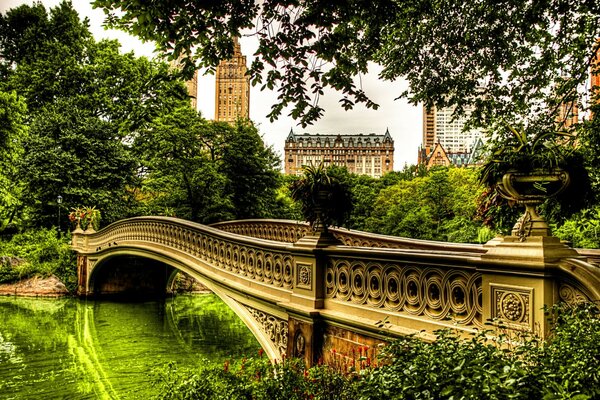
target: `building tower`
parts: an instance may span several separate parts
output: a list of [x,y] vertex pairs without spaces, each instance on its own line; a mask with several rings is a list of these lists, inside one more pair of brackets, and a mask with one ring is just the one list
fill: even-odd
[[429,109],[424,106],[423,109],[423,138],[422,143],[424,147],[430,146],[432,149],[435,142],[435,106]]
[[[197,105],[198,83],[198,77],[199,73],[196,68],[192,77],[188,80],[185,83],[188,95],[190,98],[190,104],[192,108],[197,111]],[[180,70],[184,67],[182,66],[181,57],[179,59],[175,60],[170,63],[171,68],[178,70]]]
[[439,107],[433,106],[428,110],[424,105],[423,112],[423,141],[418,153],[418,164],[428,164],[431,156],[438,145],[442,147],[452,163],[454,158],[467,159],[469,154],[472,153],[474,146],[478,139],[483,138],[483,133],[478,129],[464,130],[471,109],[466,109],[466,115],[457,117],[453,115],[454,111],[454,107]]
[[250,90],[249,76],[247,75],[246,56],[242,55],[238,39],[234,37],[234,53],[231,59],[221,61],[216,70],[215,101],[215,120],[233,123],[239,118],[245,119],[249,119],[249,112]]
[[[590,100],[592,105],[599,103],[600,85],[600,38],[596,40],[593,48],[595,52],[595,54],[591,62],[590,69]],[[592,119],[594,115],[592,110],[592,112],[590,116]]]
[[190,95],[191,107],[195,110],[197,110],[197,104],[198,82],[198,70],[195,70],[193,75],[191,79],[187,80],[185,84],[189,97]]

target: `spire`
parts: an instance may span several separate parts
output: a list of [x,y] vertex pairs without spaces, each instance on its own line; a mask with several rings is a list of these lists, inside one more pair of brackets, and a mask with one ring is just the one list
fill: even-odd
[[292,128],[290,128],[290,131],[286,140],[286,142],[291,141],[295,141],[295,135]]
[[391,141],[392,139],[392,138],[389,132],[389,128],[386,128],[386,131],[384,135],[384,141],[388,140]]

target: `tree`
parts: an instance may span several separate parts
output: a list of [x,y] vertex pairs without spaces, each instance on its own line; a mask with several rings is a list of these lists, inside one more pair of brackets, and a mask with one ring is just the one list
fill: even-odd
[[15,91],[5,92],[0,90],[0,228],[4,227],[5,222],[8,224],[12,222],[20,205],[19,198],[21,188],[18,183],[15,165],[17,161],[22,153],[21,143],[25,138],[27,134],[27,128],[25,124],[26,106],[22,98],[18,97]]
[[17,90],[26,99],[30,113],[59,97],[78,92],[80,65],[86,60],[86,50],[89,44],[93,43],[87,20],[82,22],[70,3],[64,2],[48,12],[40,2],[32,6],[24,5],[8,10],[6,14],[0,16],[0,42],[2,71],[4,76],[2,80],[8,89]]
[[4,78],[0,82],[0,90],[15,91],[27,106],[27,124],[30,133],[21,142],[23,156],[13,162],[16,169],[13,184],[23,187],[20,201],[27,207],[21,211],[36,225],[56,225],[57,195],[63,196],[63,207],[95,206],[101,209],[107,223],[132,214],[135,190],[140,181],[136,177],[137,165],[130,152],[130,145],[143,127],[151,120],[187,101],[188,97],[183,84],[169,69],[168,64],[135,57],[132,53],[122,55],[117,41],[94,41],[89,30],[87,21],[81,21],[70,3],[65,1],[48,12],[41,4],[17,7],[0,16],[0,72]]
[[130,0],[95,0],[94,5],[105,10],[109,26],[125,29],[145,40],[155,40],[159,49],[173,58],[183,56],[192,70],[194,62],[203,67],[212,67],[232,54],[232,38],[245,34],[257,36],[259,44],[257,58],[252,65],[253,83],[279,91],[278,100],[270,114],[271,119],[278,117],[286,106],[292,106],[290,114],[305,125],[322,116],[323,110],[318,104],[318,98],[326,87],[342,92],[341,105],[347,109],[358,103],[377,108],[360,86],[359,76],[367,72],[373,61],[383,67],[379,77],[386,80],[406,78],[411,87],[400,94],[415,104],[456,105],[458,114],[468,106],[474,106],[473,120],[481,124],[500,116],[543,123],[557,115],[559,105],[576,97],[577,88],[587,78],[590,62],[598,47],[595,41],[600,35],[600,7],[593,1],[550,0],[543,2],[527,2],[511,0],[482,0],[474,4],[449,0],[436,1],[422,0],[410,4],[389,0],[372,1],[350,0],[333,2],[229,0],[203,3],[187,0],[148,3]]
[[280,185],[280,175],[277,169],[279,161],[271,149],[265,146],[255,127],[249,123],[240,121],[234,126],[221,122],[207,121],[186,103],[167,114],[155,119],[136,139],[135,148],[144,170],[143,185],[143,196],[149,212],[163,214],[167,211],[180,217],[203,223],[234,219],[272,217],[279,207],[277,190]]
[[184,104],[166,115],[156,118],[136,140],[135,148],[144,170],[142,197],[150,214],[165,214],[204,223],[233,218],[233,203],[225,189],[227,177],[219,171],[215,156],[210,148],[205,145],[207,136],[211,140],[216,140],[215,131],[211,123],[205,120],[188,105]]
[[75,99],[67,98],[57,100],[40,111],[30,126],[30,134],[23,144],[24,153],[17,163],[18,173],[24,187],[21,201],[26,205],[30,220],[37,226],[52,226],[56,224],[57,205],[56,199],[59,194],[64,198],[63,206],[72,207],[83,205],[93,205],[102,210],[103,217],[108,223],[127,215],[128,188],[133,182],[135,168],[136,164],[125,145],[120,140],[117,126],[94,116],[90,110],[81,108]]
[[255,126],[249,122],[238,120],[233,129],[224,130],[223,146],[220,154],[219,171],[224,174],[227,179],[225,186],[225,193],[230,197],[233,207],[231,211],[237,219],[272,217],[277,207],[276,200],[277,196],[276,189],[281,184],[280,175],[278,169],[280,161],[271,147],[266,147]]

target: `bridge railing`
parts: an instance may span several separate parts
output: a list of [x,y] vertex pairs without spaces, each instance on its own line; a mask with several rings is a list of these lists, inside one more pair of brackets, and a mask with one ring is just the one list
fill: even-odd
[[[449,243],[395,237],[337,228],[329,228],[332,235],[348,247],[336,246],[321,250],[326,259],[325,284],[326,309],[333,308],[357,315],[367,315],[375,311],[386,317],[391,311],[399,317],[416,317],[422,321],[434,321],[437,326],[460,326],[464,328],[480,328],[491,320],[503,320],[507,326],[532,331],[544,331],[542,306],[560,301],[575,302],[585,299],[595,301],[600,300],[600,250],[570,249],[555,238],[532,238],[525,243],[515,242],[510,239],[498,238],[484,245]],[[214,224],[218,229],[261,238],[289,241],[310,232],[308,224],[283,220],[244,220]]]
[[[347,246],[407,249],[438,250],[465,253],[481,254],[486,252],[481,244],[452,243],[415,239],[370,233],[342,228],[331,227],[329,230],[335,238]],[[229,221],[212,224],[211,226],[224,231],[257,238],[294,243],[304,236],[311,233],[309,223],[289,220],[267,219],[244,220]]]
[[101,253],[109,250],[146,247],[162,247],[163,251],[203,262],[211,267],[222,270],[241,278],[288,291],[292,288],[293,272],[292,268],[293,260],[288,244],[233,234],[220,230],[180,219],[165,217],[138,217],[117,222],[100,231],[86,235],[74,235],[73,248],[83,254]]
[[[543,307],[561,301],[572,303],[584,300],[600,301],[600,268],[554,237],[530,237],[524,242],[515,237],[498,238],[483,245],[467,245],[415,240],[337,229],[331,231],[339,242],[319,242],[317,236],[310,236],[307,224],[278,220],[256,221],[236,221],[206,226],[174,218],[160,217],[139,217],[117,222],[96,233],[73,233],[73,248],[85,259],[86,271],[94,269],[94,261],[111,254],[157,254],[185,269],[197,272],[226,288],[276,339],[282,329],[290,331],[284,340],[274,339],[282,352],[294,350],[286,340],[294,340],[301,330],[304,337],[323,321],[330,326],[343,326],[365,335],[385,337],[426,331],[423,335],[432,338],[435,329],[452,328],[467,333],[486,327],[487,323],[499,323],[511,329],[547,334],[548,328]],[[336,336],[330,331],[327,337]]]

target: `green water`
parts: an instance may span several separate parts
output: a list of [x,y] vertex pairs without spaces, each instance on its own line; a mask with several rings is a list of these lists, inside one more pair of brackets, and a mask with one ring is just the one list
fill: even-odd
[[0,399],[150,399],[158,394],[152,383],[156,376],[152,371],[173,360],[180,366],[193,367],[201,363],[212,362],[222,363],[226,359],[256,353],[259,344],[238,317],[214,295],[187,295],[159,301],[131,303],[69,299],[36,299],[0,297]]

